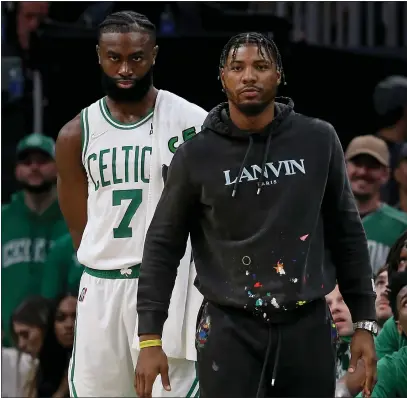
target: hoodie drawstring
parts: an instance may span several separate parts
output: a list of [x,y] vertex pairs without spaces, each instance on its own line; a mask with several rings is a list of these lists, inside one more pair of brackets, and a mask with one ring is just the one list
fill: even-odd
[[[272,329],[273,328],[269,327],[268,340],[266,351],[265,358],[262,369],[259,383],[256,395],[256,398],[261,398],[261,393],[263,388],[264,380],[271,348],[272,342]],[[277,345],[274,366],[273,365],[272,379],[271,386],[273,387],[275,383],[278,366],[281,347],[281,332],[280,325],[276,324],[277,332]]]
[[258,195],[261,193],[262,185],[264,178],[265,169],[267,160],[267,157],[269,150],[270,147],[272,134],[270,133],[268,136],[266,144],[266,147],[264,152],[263,159],[261,167],[261,174],[258,184],[257,196]]
[[277,372],[280,354],[281,346],[281,326],[277,324],[277,326],[276,324],[278,334],[277,335],[277,347],[276,352],[274,365],[272,375],[272,381],[271,386],[273,387],[275,383],[276,379]]
[[249,144],[246,151],[245,155],[242,162],[238,176],[234,184],[233,190],[232,192],[232,196],[233,198],[236,194],[238,185],[244,169],[247,158],[251,150],[253,143],[253,139],[251,135],[249,137]]
[[[271,142],[272,134],[270,133],[267,138],[265,149],[261,166],[261,175],[258,184],[257,196],[261,193],[262,185],[264,178],[265,171],[266,167],[267,158],[269,151]],[[232,197],[235,197],[237,190],[238,184],[240,183],[240,179],[243,173],[243,170],[245,166],[247,158],[251,150],[253,144],[253,140],[252,135],[249,135],[249,143],[238,174],[237,178],[234,184],[232,193]]]

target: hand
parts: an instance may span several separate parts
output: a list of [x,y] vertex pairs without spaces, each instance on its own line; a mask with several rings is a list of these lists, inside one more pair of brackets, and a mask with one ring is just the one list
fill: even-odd
[[153,385],[158,375],[161,374],[162,383],[165,390],[167,391],[171,391],[170,383],[168,373],[168,362],[167,357],[162,349],[159,345],[158,347],[150,347],[141,349],[139,355],[135,372],[134,387],[139,398],[151,398]]
[[[343,397],[349,396],[354,397],[362,391],[364,387],[365,381],[365,377],[366,371],[363,360],[359,360],[357,364],[356,370],[352,373],[347,372],[341,379],[337,381],[336,388],[336,397],[342,396]],[[342,395],[338,394],[339,391],[341,391]]]
[[377,370],[377,361],[373,336],[369,331],[362,329],[356,329],[351,342],[351,356],[350,365],[348,370],[351,374],[355,372],[359,359],[363,360],[365,371],[363,383],[363,396],[369,398],[376,382]]

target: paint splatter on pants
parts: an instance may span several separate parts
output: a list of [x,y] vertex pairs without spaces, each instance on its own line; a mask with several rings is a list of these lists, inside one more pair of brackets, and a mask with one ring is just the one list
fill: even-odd
[[242,310],[217,306],[211,303],[204,304],[198,316],[196,339],[196,345],[198,352],[198,374],[201,398],[286,397],[334,397],[335,387],[335,336],[332,332],[332,317],[324,299],[320,299],[298,308],[298,317],[289,323],[267,324],[264,320]]

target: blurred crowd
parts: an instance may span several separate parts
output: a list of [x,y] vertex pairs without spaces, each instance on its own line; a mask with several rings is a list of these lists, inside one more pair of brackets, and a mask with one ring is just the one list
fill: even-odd
[[[68,230],[58,205],[56,186],[55,142],[52,138],[37,132],[21,138],[15,150],[15,177],[21,189],[14,194],[10,203],[2,206],[1,246],[2,278],[2,397],[65,397],[69,396],[67,376],[68,364],[73,344],[76,306],[79,284],[83,268],[78,262]],[[407,370],[407,329],[407,284],[404,279],[391,279],[399,274],[406,275],[407,259],[407,77],[391,76],[378,83],[373,96],[376,111],[380,116],[381,124],[373,134],[355,137],[345,149],[348,175],[367,237],[377,296],[376,313],[381,330],[376,340],[377,356],[386,360],[386,367],[393,370],[394,375],[400,374],[393,367],[399,366],[401,360],[395,355],[402,352]],[[353,328],[349,310],[337,288],[326,297],[333,316],[333,327],[338,335],[338,356],[337,378],[349,390],[358,389],[358,373],[350,376],[346,373],[350,352],[349,346]],[[27,36],[47,14],[48,2],[37,2],[33,10],[22,7],[16,38],[17,47],[9,46],[8,53],[12,54],[18,48],[23,54],[28,45]],[[403,381],[405,390],[397,390],[398,396],[407,396],[407,382]],[[13,86],[9,94],[16,95],[18,88]],[[397,382],[397,376],[387,383]]]

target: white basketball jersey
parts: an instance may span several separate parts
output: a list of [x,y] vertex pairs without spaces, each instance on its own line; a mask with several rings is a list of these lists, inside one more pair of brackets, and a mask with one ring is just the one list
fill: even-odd
[[123,268],[141,263],[146,227],[146,207],[152,149],[152,137],[151,133],[153,110],[134,124],[124,124],[114,119],[109,112],[105,97],[81,111],[83,139],[83,162],[88,178],[88,220],[78,252],[78,261],[87,267],[99,269],[118,269]]
[[[163,145],[168,153],[160,153],[164,163],[168,166],[175,151],[174,143],[182,141],[178,137],[190,129],[186,127],[201,126],[206,116],[206,112],[200,108],[171,93],[160,90],[157,99],[165,102],[168,107],[161,107],[163,114],[154,116],[154,110],[135,123],[124,124],[113,118],[108,109],[105,97],[81,111],[82,149],[82,159],[88,181],[88,199],[87,203],[88,219],[77,254],[79,263],[87,267],[102,270],[122,269],[141,263],[145,238],[148,227],[147,222],[147,207],[149,196],[149,184],[151,171],[153,147],[153,130],[160,129],[170,136],[175,136]],[[153,169],[153,175],[157,175],[157,170]],[[155,119],[157,126],[152,126]]]

